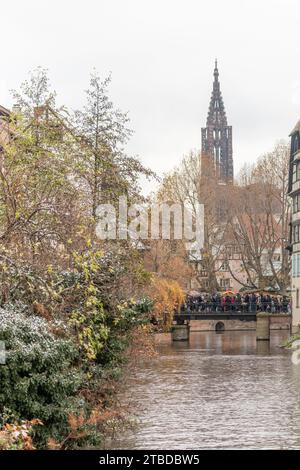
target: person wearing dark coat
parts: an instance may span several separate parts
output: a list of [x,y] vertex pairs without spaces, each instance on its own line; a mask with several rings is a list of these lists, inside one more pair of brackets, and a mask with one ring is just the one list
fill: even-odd
[[241,307],[242,299],[240,293],[237,293],[235,297],[235,310],[237,311],[241,311]]
[[250,312],[252,313],[256,312],[256,308],[257,300],[256,295],[253,293],[252,293],[249,300],[250,302]]
[[246,294],[244,298],[245,308],[246,312],[250,311],[249,310],[250,297],[249,294]]

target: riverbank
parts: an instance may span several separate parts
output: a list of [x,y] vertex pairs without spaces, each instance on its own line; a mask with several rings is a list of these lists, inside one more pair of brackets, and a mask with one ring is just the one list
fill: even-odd
[[287,349],[291,349],[293,347],[293,343],[296,341],[300,341],[300,332],[297,332],[292,335],[288,337],[288,339],[283,342],[281,346],[282,347]]

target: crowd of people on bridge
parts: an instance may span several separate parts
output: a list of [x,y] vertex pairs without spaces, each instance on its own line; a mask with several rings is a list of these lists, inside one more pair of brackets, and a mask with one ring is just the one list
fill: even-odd
[[284,296],[255,293],[247,293],[243,294],[239,293],[234,294],[232,293],[216,293],[214,294],[202,294],[190,296],[188,295],[185,303],[182,307],[182,310],[189,310],[193,312],[221,312],[231,312],[254,313],[258,312],[277,313],[290,313],[290,301],[288,297],[283,295]]

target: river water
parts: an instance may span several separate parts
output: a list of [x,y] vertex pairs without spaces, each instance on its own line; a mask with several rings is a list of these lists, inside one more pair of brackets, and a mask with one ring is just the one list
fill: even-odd
[[300,367],[292,364],[291,353],[277,346],[288,336],[287,332],[272,332],[270,344],[266,341],[256,344],[255,331],[221,333],[209,332],[191,333],[190,342],[166,343],[159,345],[159,354],[138,366],[130,376],[120,399],[121,403],[132,404],[138,423],[131,431],[125,431],[115,439],[110,448],[121,449],[300,449]]

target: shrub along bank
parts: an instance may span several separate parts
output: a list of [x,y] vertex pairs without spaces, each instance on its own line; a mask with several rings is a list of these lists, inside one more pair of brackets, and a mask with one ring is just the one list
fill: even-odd
[[[116,274],[111,272],[111,263],[103,257],[103,253],[88,250],[76,257],[75,267],[72,272],[52,273],[47,280],[48,292],[52,289],[47,308],[40,302],[34,302],[34,308],[16,299],[0,308],[0,340],[4,342],[6,351],[6,363],[0,366],[0,402],[2,434],[7,426],[5,437],[13,433],[18,437],[17,443],[0,437],[0,447],[20,448],[28,442],[21,439],[14,427],[34,420],[29,429],[33,447],[42,448],[69,448],[99,445],[107,430],[107,424],[109,420],[115,423],[122,418],[114,407],[114,383],[121,376],[123,362],[128,359],[126,352],[134,333],[145,334],[149,329],[149,314],[153,303],[147,298],[139,300],[118,301],[109,295],[109,286]],[[28,287],[27,270],[22,270],[23,275],[18,276],[19,286],[24,299],[28,298]],[[40,285],[37,279],[34,287],[38,297]],[[60,315],[52,315],[58,306]]]

